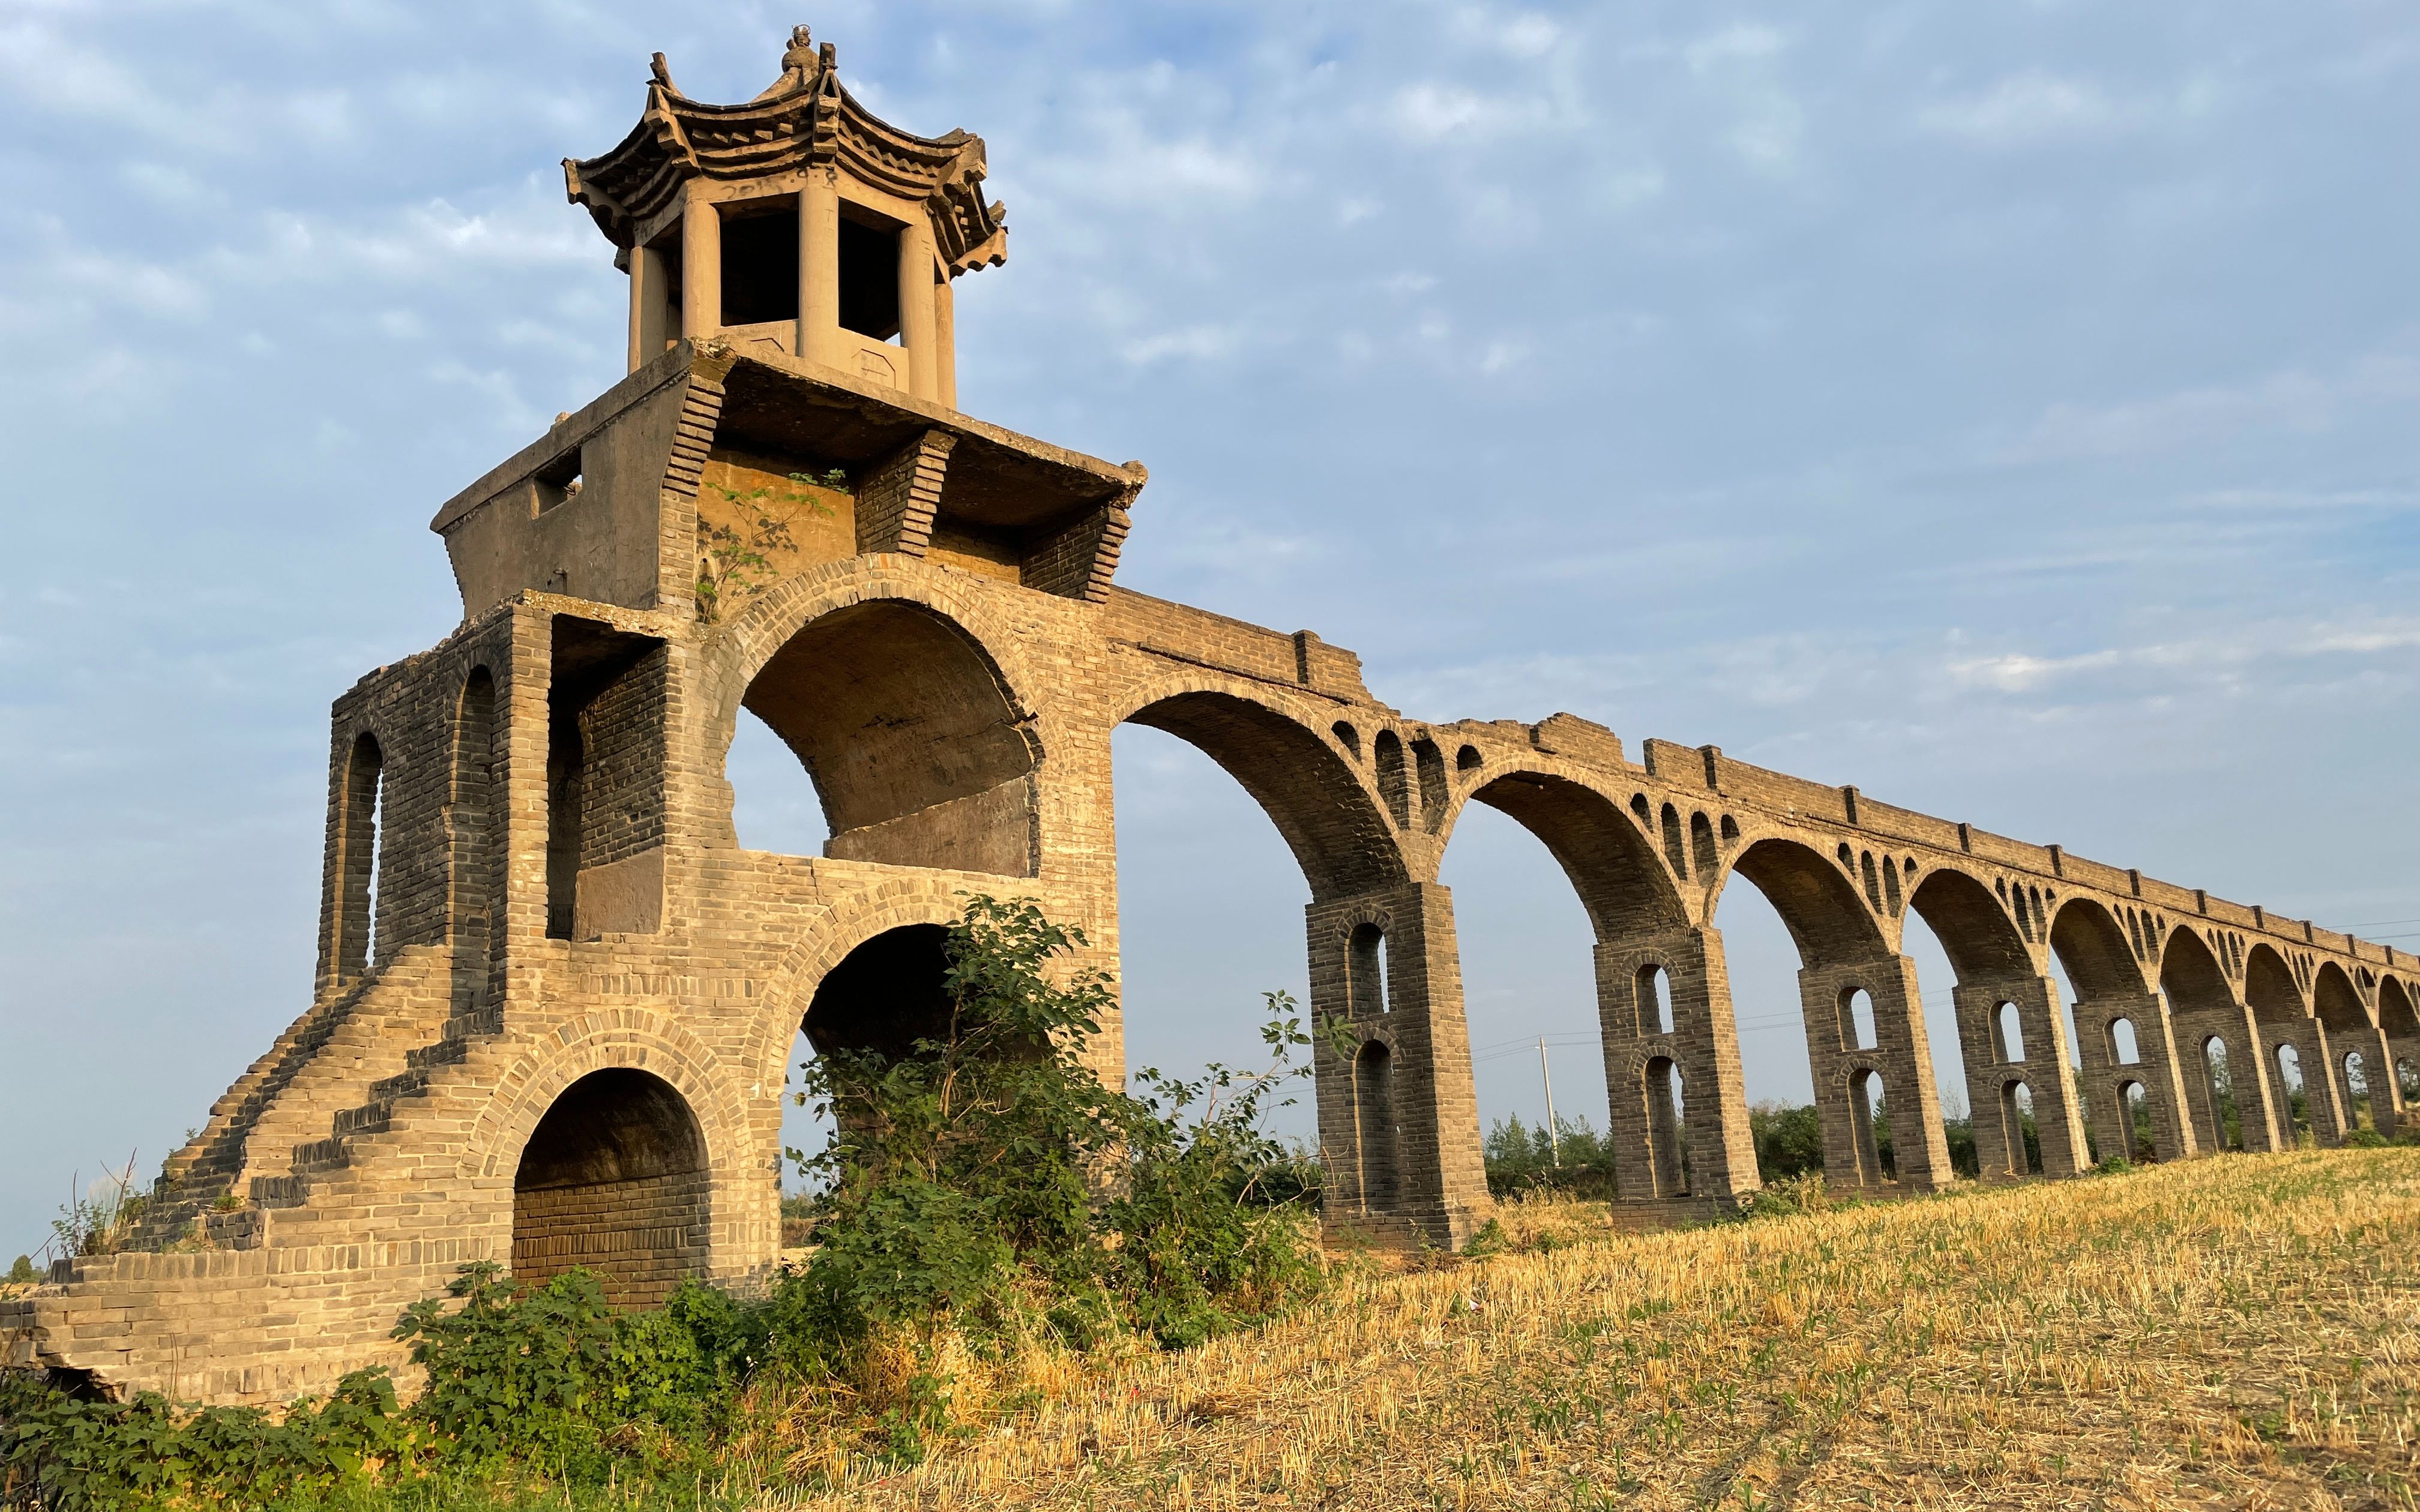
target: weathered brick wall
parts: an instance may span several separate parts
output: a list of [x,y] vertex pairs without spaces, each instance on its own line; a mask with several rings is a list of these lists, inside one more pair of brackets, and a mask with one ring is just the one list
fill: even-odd
[[525,1191],[517,1195],[510,1254],[516,1278],[540,1282],[578,1266],[599,1273],[609,1301],[619,1306],[658,1305],[681,1280],[708,1271],[710,1176],[703,1170],[637,1179]]

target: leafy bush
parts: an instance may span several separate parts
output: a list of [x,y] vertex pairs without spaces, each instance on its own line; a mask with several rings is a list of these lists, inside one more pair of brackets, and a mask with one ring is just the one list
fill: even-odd
[[1824,1211],[1834,1205],[1822,1171],[1818,1168],[1786,1176],[1748,1195],[1740,1208],[1744,1216],[1756,1217],[1806,1215]]
[[145,1393],[123,1404],[83,1399],[27,1371],[0,1371],[0,1505],[53,1510],[154,1504],[169,1493],[180,1492],[236,1504],[254,1505],[297,1493],[323,1493],[347,1481],[359,1481],[373,1462],[404,1459],[411,1454],[410,1427],[396,1412],[394,1389],[382,1369],[347,1375],[328,1399],[298,1401],[279,1422],[256,1409],[178,1410],[158,1394]]
[[5,1285],[19,1286],[35,1284],[39,1278],[31,1257],[26,1255],[19,1255],[5,1276]]

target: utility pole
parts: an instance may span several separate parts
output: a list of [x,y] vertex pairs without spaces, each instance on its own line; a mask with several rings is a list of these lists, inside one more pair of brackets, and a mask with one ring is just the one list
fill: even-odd
[[1542,1036],[1538,1041],[1542,1076],[1545,1096],[1547,1131],[1549,1134],[1552,1165],[1559,1169],[1559,1134],[1552,1098],[1551,1082],[1544,1041]]

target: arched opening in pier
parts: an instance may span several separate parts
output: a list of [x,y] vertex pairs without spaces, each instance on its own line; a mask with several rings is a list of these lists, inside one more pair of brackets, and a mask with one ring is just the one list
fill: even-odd
[[706,1144],[698,1121],[683,1096],[668,1083],[644,1070],[616,1068],[595,1071],[574,1082],[558,1096],[529,1136],[515,1174],[512,1271],[517,1281],[538,1282],[578,1266],[597,1273],[609,1302],[625,1308],[657,1305],[683,1278],[703,1273],[707,1256],[710,1190]]
[[843,1086],[837,1105],[827,1096],[799,1101],[809,1066],[830,1054],[880,1057],[882,1062],[898,1062],[920,1053],[920,1044],[945,1041],[951,1032],[952,1004],[947,985],[949,929],[939,923],[895,927],[864,939],[825,974],[813,992],[787,1059],[783,1128],[783,1185],[787,1204],[785,1240],[796,1242],[803,1207],[795,1199],[812,1196],[817,1185],[799,1165],[827,1150],[841,1123],[856,1119]]

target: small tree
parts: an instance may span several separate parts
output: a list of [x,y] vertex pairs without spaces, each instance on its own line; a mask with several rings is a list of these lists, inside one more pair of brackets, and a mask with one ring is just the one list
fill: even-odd
[[11,1285],[25,1285],[34,1283],[39,1278],[31,1257],[20,1254],[15,1259],[6,1276],[6,1283]]

